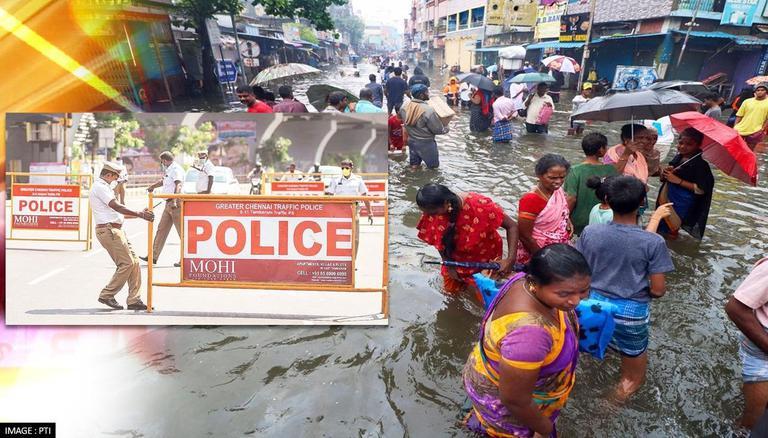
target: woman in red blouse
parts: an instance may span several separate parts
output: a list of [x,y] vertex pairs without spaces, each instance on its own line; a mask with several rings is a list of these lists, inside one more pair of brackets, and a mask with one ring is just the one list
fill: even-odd
[[519,240],[517,254],[517,262],[525,264],[530,261],[531,254],[548,245],[556,243],[568,243],[573,232],[567,200],[562,186],[571,164],[562,156],[554,154],[547,154],[538,160],[535,167],[535,172],[539,180],[537,185],[520,199],[518,208]]
[[[509,275],[514,264],[517,245],[517,223],[505,214],[500,206],[488,197],[475,193],[456,194],[444,185],[430,183],[421,188],[417,193],[416,202],[423,214],[417,226],[419,238],[425,242],[436,247],[444,261],[482,262],[499,261],[501,268],[498,274]],[[471,276],[479,270],[475,269],[442,267],[445,291],[453,293],[459,292],[469,287],[477,292]],[[499,227],[506,229],[508,258],[500,260],[503,256],[502,239],[497,231]]]

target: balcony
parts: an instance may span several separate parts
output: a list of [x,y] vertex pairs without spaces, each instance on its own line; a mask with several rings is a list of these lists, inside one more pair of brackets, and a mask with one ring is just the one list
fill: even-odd
[[673,8],[677,12],[688,11],[693,12],[698,7],[699,14],[704,13],[716,13],[720,14],[723,12],[726,0],[678,0]]

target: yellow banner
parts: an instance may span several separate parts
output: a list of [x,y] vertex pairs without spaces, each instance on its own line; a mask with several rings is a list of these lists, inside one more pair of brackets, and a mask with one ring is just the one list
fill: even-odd
[[539,5],[534,38],[537,39],[542,39],[559,38],[560,34],[560,21],[561,17],[565,12],[567,6],[566,2],[562,1],[548,6],[540,6]]
[[506,27],[517,26],[532,26],[536,25],[538,1],[534,0],[489,0],[487,6],[486,25],[498,25]]
[[489,0],[487,4],[486,11],[486,25],[504,25],[504,21],[505,15],[504,13],[506,0]]

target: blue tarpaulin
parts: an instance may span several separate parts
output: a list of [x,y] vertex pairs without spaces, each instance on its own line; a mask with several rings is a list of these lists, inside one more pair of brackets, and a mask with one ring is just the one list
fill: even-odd
[[[746,35],[736,35],[719,31],[712,32],[694,31],[690,31],[690,37],[729,39],[734,41],[738,45],[768,45],[768,40]],[[673,31],[673,32],[684,35],[685,31]]]
[[554,41],[544,41],[536,43],[531,44],[525,47],[526,50],[547,49],[552,48],[556,49],[575,48],[583,47],[584,43],[582,42],[561,42],[556,40]]

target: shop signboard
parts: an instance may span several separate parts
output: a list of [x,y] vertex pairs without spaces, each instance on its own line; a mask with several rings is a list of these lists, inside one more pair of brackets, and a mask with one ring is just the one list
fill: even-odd
[[759,0],[727,0],[724,6],[721,20],[721,24],[731,25],[736,26],[751,27],[753,23],[754,17],[757,13]]
[[248,201],[188,200],[184,202],[183,221],[184,232],[182,271],[183,281],[266,284],[274,283],[309,286],[320,284],[353,287],[354,201],[344,202],[319,199],[315,201],[303,199],[277,201]]
[[589,13],[584,14],[566,15],[561,16],[559,42],[585,42],[587,38],[587,34],[590,26]]

